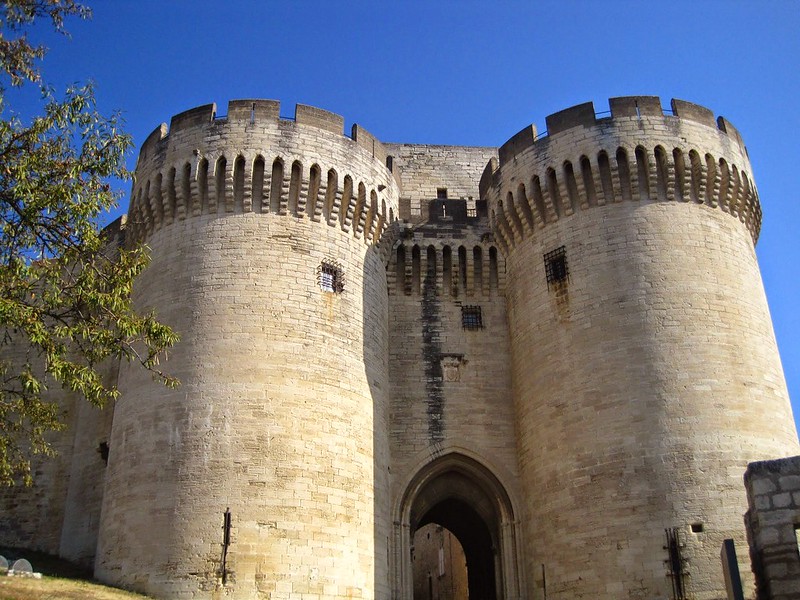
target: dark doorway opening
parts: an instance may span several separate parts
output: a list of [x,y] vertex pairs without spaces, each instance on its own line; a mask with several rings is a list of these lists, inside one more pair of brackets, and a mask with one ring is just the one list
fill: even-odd
[[438,457],[420,469],[407,485],[395,526],[397,544],[394,597],[403,600],[507,600],[525,598],[525,591],[521,589],[520,560],[516,541],[518,534],[511,502],[504,487],[490,470],[472,458],[456,452],[450,452]]
[[[468,594],[469,600],[496,600],[495,552],[490,531],[487,525],[478,513],[466,503],[458,499],[450,498],[438,503],[425,513],[418,524],[417,531],[422,530],[426,525],[435,524],[450,532],[458,541],[462,549],[465,562]],[[460,568],[458,564],[447,564],[448,556],[444,556],[445,566],[436,565],[434,569],[415,562],[415,580],[419,571],[426,570],[425,576],[430,572],[446,574]],[[416,592],[414,600],[464,600],[464,598],[451,598],[446,587],[433,597],[431,586],[427,586],[431,593],[431,597],[418,597]],[[419,589],[415,584],[415,591]]]

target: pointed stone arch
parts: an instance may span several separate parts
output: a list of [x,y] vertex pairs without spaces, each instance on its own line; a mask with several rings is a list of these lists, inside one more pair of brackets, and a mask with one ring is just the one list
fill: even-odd
[[517,600],[525,597],[520,544],[521,540],[516,512],[506,487],[490,468],[476,458],[459,451],[451,451],[433,458],[417,469],[405,486],[395,511],[394,525],[392,597],[401,600],[413,600],[413,570],[411,557],[414,534],[416,530],[430,523],[440,524],[452,532],[464,548],[469,572],[470,597],[493,598],[497,600]]

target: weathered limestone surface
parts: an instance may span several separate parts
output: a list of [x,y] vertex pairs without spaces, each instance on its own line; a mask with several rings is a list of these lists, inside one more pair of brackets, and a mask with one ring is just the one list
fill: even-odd
[[749,509],[745,519],[750,547],[751,558],[756,576],[757,600],[800,600],[800,539],[797,534],[800,529],[800,455],[789,458],[751,463],[747,468],[745,479]]
[[[725,591],[718,559],[721,542],[730,536],[742,548],[746,542],[740,516],[747,510],[740,478],[747,464],[758,457],[781,457],[799,447],[753,246],[759,216],[743,145],[711,123],[661,114],[660,108],[629,117],[612,102],[612,118],[595,121],[593,110],[572,109],[547,122],[550,135],[510,154],[501,149],[499,165],[490,165],[483,181],[499,240],[507,255],[507,297],[522,489],[526,505],[529,574],[544,564],[548,598],[670,598],[674,574],[665,563],[665,528],[677,528],[683,555],[682,579],[687,590],[697,599],[720,599]],[[563,247],[569,274],[562,282],[547,283],[545,254]]]
[[402,213],[402,217],[412,222],[419,222],[428,218],[428,202],[437,197],[438,190],[447,189],[447,199],[463,199],[469,201],[478,200],[477,183],[487,162],[498,153],[496,148],[408,144],[385,144],[386,150],[392,157],[401,186],[401,208],[408,210],[408,214]]
[[[153,261],[136,286],[135,299],[182,335],[163,367],[182,381],[181,388],[166,390],[129,365],[108,365],[108,381],[118,380],[122,396],[103,414],[60,395],[71,428],[56,441],[62,455],[38,468],[36,487],[0,494],[0,544],[42,549],[94,566],[98,578],[167,599],[412,600],[415,574],[451,570],[413,562],[438,560],[438,551],[415,550],[415,532],[434,525],[447,528],[462,547],[469,597],[499,600],[667,600],[676,586],[693,600],[723,600],[726,591],[718,555],[724,538],[744,548],[746,497],[740,481],[748,463],[800,453],[754,249],[762,214],[743,139],[731,124],[702,107],[675,100],[665,115],[658,97],[612,98],[610,117],[598,118],[590,102],[547,117],[547,136],[528,125],[498,149],[383,143],[358,125],[344,136],[342,116],[300,105],[293,119],[282,119],[277,101],[233,100],[222,117],[211,104],[180,113],[152,133],[141,148],[124,235],[126,244],[148,243]],[[756,565],[781,585],[792,571],[788,529],[800,500],[794,474],[755,463],[748,475],[751,536],[765,548]],[[223,513],[231,511],[230,545],[224,548]],[[742,564],[747,599],[754,599],[753,578]],[[678,538],[669,549],[665,530]]]
[[[341,133],[318,128],[321,111],[299,113],[296,123],[229,110],[227,121],[174,126],[138,166],[132,211],[142,216],[136,231],[152,248],[153,262],[135,292],[142,306],[152,307],[183,336],[167,365],[183,384],[176,390],[162,390],[137,369],[122,369],[119,382],[124,393],[116,407],[110,443],[114,458],[108,470],[95,571],[101,579],[165,597],[191,598],[222,591],[222,514],[230,508],[233,532],[225,566],[226,597],[370,598],[385,590],[388,528],[387,365],[387,296],[385,270],[374,244],[384,227],[387,202],[397,212],[396,195],[388,170]],[[188,160],[190,177],[200,164],[219,169],[202,182],[202,191],[192,194],[193,177],[183,198],[180,183],[159,194],[163,203],[152,210],[153,188],[183,172]],[[328,261],[344,279],[342,289],[334,294],[321,288],[321,266]],[[273,179],[253,186],[253,166],[261,156],[268,168],[257,177]],[[383,183],[382,208],[367,195]],[[326,196],[321,189],[330,169],[336,169]],[[261,188],[257,202],[250,203],[256,187]]]

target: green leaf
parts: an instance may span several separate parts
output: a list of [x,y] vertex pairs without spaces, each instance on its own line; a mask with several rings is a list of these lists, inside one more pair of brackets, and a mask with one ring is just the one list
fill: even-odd
[[107,178],[129,179],[124,159],[132,144],[117,114],[106,116],[97,112],[92,84],[70,87],[61,98],[50,88],[42,84],[42,113],[25,124],[13,114],[5,99],[3,81],[15,85],[41,80],[35,65],[45,50],[28,42],[25,29],[38,19],[49,18],[56,29],[62,31],[66,16],[89,17],[89,9],[71,0],[4,0],[0,8],[0,219],[0,453],[0,484],[30,483],[31,460],[35,455],[52,456],[51,435],[63,429],[58,401],[67,393],[77,394],[98,407],[118,397],[119,390],[103,381],[102,368],[110,361],[135,361],[168,387],[179,383],[157,367],[169,348],[179,340],[176,334],[152,315],[138,312],[131,297],[135,278],[148,266],[147,248],[120,248],[106,240],[97,220],[117,203]]

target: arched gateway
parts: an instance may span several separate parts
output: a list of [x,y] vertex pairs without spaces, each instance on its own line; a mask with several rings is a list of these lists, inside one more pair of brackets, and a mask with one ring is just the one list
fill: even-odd
[[393,597],[404,600],[422,600],[414,597],[414,568],[412,562],[415,533],[426,525],[436,524],[450,531],[463,549],[470,600],[513,600],[521,597],[522,576],[518,545],[518,535],[513,506],[505,488],[490,470],[476,460],[459,453],[450,453],[433,460],[420,469],[407,485],[397,509],[395,523]]

